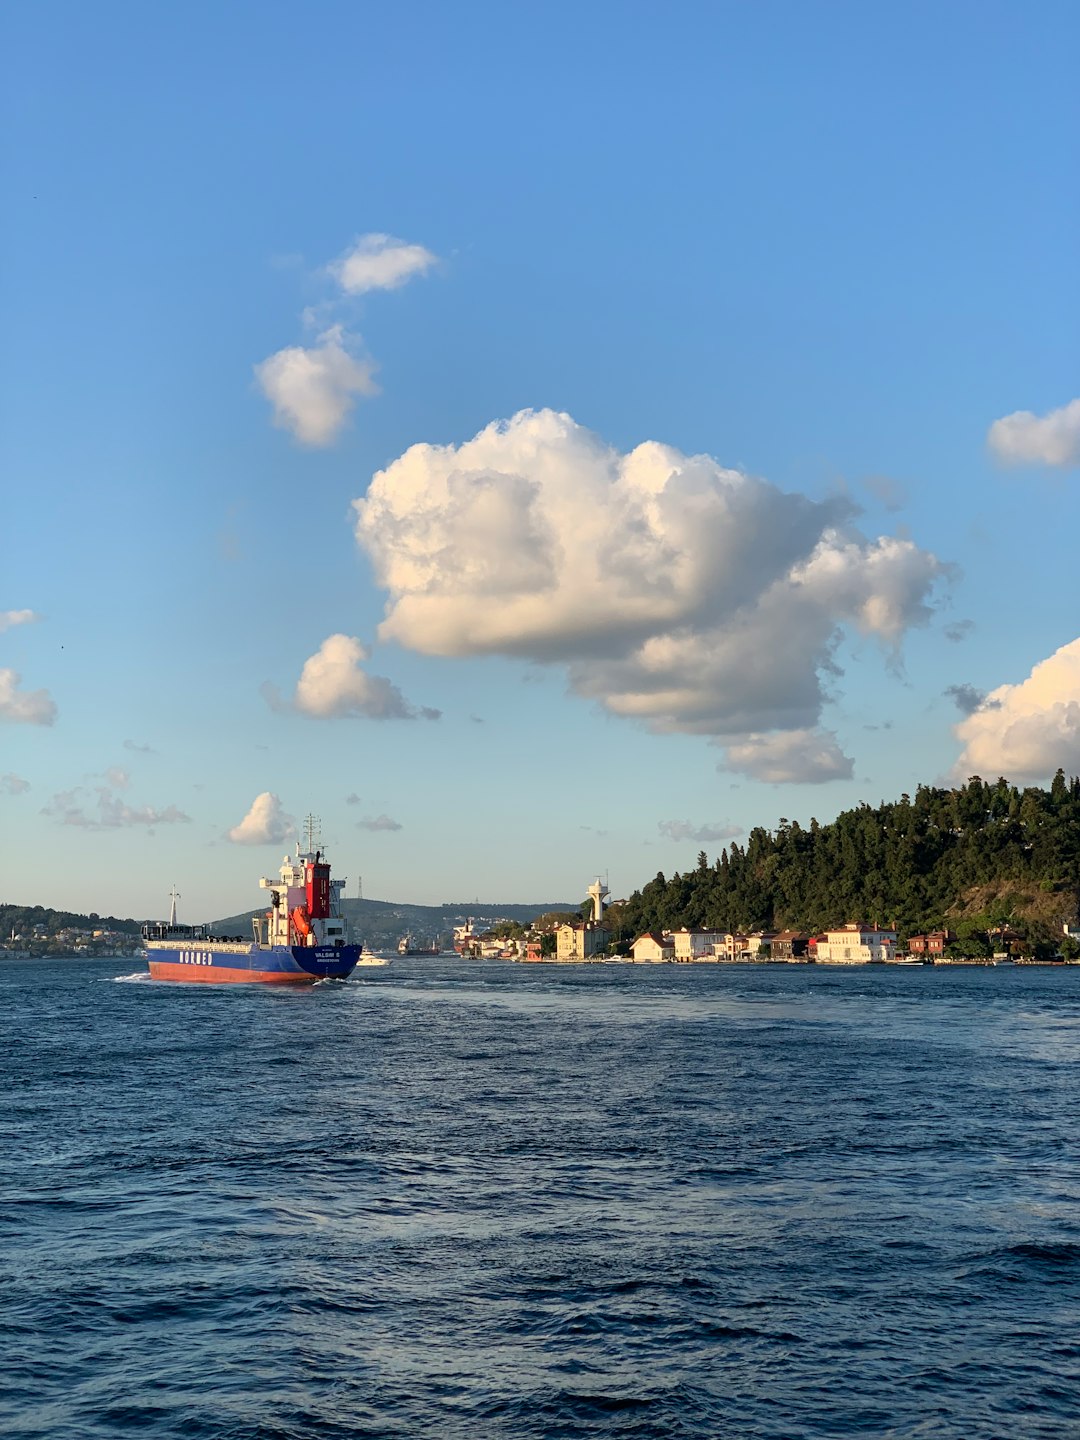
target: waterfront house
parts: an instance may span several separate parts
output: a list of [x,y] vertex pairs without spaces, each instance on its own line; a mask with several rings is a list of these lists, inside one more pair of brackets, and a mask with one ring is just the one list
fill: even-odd
[[711,930],[692,930],[685,928],[672,932],[671,937],[674,949],[673,959],[679,963],[687,963],[703,961],[715,961],[716,957],[713,951],[714,943],[718,937],[718,933]]
[[949,941],[952,937],[946,929],[909,937],[908,948],[910,954],[917,957],[934,959],[942,956]]
[[851,964],[875,963],[894,960],[896,956],[896,930],[852,922],[837,930],[829,930],[824,939],[817,942],[815,957],[818,963]]
[[749,936],[730,932],[725,932],[715,938],[713,944],[713,950],[718,960],[730,962],[744,959],[748,957]]
[[749,959],[754,960],[769,959],[771,952],[771,944],[775,937],[774,932],[763,932],[752,932],[747,938],[746,951]]
[[674,959],[674,941],[670,935],[647,932],[633,942],[632,953],[634,961],[649,963],[664,963]]
[[563,924],[556,928],[556,960],[565,963],[579,962],[600,957],[606,952],[611,932],[601,923],[589,921]]
[[808,937],[795,930],[785,930],[775,935],[772,942],[771,951],[773,960],[798,961],[804,961],[807,957]]

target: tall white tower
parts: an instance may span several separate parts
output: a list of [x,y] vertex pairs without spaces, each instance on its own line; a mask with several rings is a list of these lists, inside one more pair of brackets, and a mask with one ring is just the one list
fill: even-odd
[[177,892],[174,884],[170,893],[171,904],[169,925],[174,927],[177,923],[177,907],[176,903],[180,896],[179,892]]
[[588,887],[587,894],[593,903],[593,923],[599,923],[603,918],[603,901],[610,893],[607,885],[601,881],[599,875],[592,885]]

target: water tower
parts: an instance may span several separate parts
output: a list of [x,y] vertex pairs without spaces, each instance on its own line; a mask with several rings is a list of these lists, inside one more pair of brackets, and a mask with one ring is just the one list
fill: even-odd
[[603,917],[603,902],[610,892],[607,885],[597,877],[593,884],[588,887],[587,894],[593,903],[593,923],[599,924]]

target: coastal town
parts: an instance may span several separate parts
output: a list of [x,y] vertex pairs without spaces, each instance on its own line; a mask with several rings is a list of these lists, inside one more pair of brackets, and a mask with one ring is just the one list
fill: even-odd
[[142,953],[141,940],[137,933],[97,924],[68,924],[52,927],[42,921],[10,927],[9,932],[0,942],[0,960],[17,960],[37,958],[139,957]]
[[[777,963],[850,965],[881,964],[952,964],[1069,963],[1069,954],[1037,958],[1024,935],[1004,924],[985,935],[985,952],[977,955],[958,953],[954,934],[946,927],[908,936],[902,945],[896,928],[851,921],[814,935],[791,930],[738,933],[703,928],[647,931],[627,943],[619,941],[604,916],[609,889],[598,877],[587,891],[593,912],[582,920],[565,919],[549,929],[523,930],[520,935],[507,935],[498,930],[476,933],[470,920],[454,929],[453,951],[464,958],[510,960],[528,963],[720,964]],[[1070,952],[1080,940],[1080,925],[1062,925],[1063,949]]]

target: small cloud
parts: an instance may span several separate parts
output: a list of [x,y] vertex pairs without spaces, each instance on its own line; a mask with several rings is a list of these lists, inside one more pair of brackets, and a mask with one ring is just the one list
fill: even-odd
[[25,793],[31,788],[30,783],[23,778],[10,772],[0,776],[0,793],[14,796]]
[[158,753],[148,745],[137,743],[130,739],[123,740],[123,748],[131,752],[150,755]]
[[823,783],[837,779],[851,779],[853,772],[853,761],[841,751],[834,735],[825,731],[804,729],[766,734],[750,734],[737,743],[726,744],[726,767],[767,783]]
[[64,825],[99,831],[112,829],[145,827],[150,828],[165,824],[190,823],[191,817],[173,805],[160,809],[149,806],[129,806],[104,786],[96,790],[96,800],[90,798],[90,793],[80,786],[54,795],[42,813],[53,817]]
[[947,640],[953,643],[962,643],[975,628],[974,622],[966,619],[945,626],[943,632]]
[[248,845],[279,844],[288,839],[296,830],[296,821],[284,811],[279,797],[271,792],[263,792],[256,797],[244,819],[227,832],[227,837],[233,844]]
[[399,831],[403,828],[400,823],[385,814],[381,814],[375,817],[369,817],[362,819],[358,822],[358,828],[374,832],[384,832]]
[[42,618],[39,614],[29,609],[0,611],[0,633],[20,625],[38,622]]
[[54,723],[57,712],[56,704],[45,688],[29,692],[20,691],[21,675],[11,668],[0,668],[0,720],[49,726]]
[[862,484],[882,505],[888,512],[895,512],[907,505],[908,497],[905,487],[890,477],[883,475],[872,475],[864,478]]
[[345,799],[345,803],[348,805],[357,805],[361,803],[361,797],[353,791]]
[[988,442],[998,459],[1009,465],[1044,465],[1058,467],[1069,467],[1080,464],[1080,397],[1040,417],[1029,411],[1018,411],[993,422],[988,433]]
[[469,718],[472,723],[477,724],[485,724],[484,718],[474,714],[470,714]]
[[[415,719],[418,713],[427,719],[438,719],[441,712],[427,709],[418,712],[388,678],[368,674],[359,663],[369,657],[369,651],[357,638],[338,633],[328,637],[317,652],[305,662],[293,697],[292,709],[316,718]],[[271,686],[263,686],[263,694],[274,709],[288,708]]]
[[379,392],[373,377],[376,366],[369,358],[356,358],[346,346],[358,344],[357,338],[348,336],[341,325],[333,325],[323,332],[312,347],[294,346],[285,347],[254,367],[258,384],[274,408],[274,424],[291,432],[303,444],[319,448],[331,444],[345,424],[358,395],[370,396]]
[[436,721],[442,718],[442,711],[438,709],[430,707],[421,707],[418,713],[420,718],[431,721]]
[[105,771],[105,778],[108,784],[114,789],[125,789],[129,786],[130,778],[128,772],[120,767],[111,767]]
[[711,824],[696,826],[687,820],[668,820],[659,822],[657,827],[661,834],[674,841],[714,842],[730,839],[743,833],[743,827],[732,825],[723,826]]
[[369,233],[359,237],[350,250],[327,268],[348,295],[357,295],[373,291],[399,288],[415,276],[425,274],[437,261],[437,257],[420,244],[411,244],[382,233]]
[[985,693],[968,684],[964,683],[947,686],[942,693],[952,700],[961,714],[968,716],[979,710],[985,700]]

